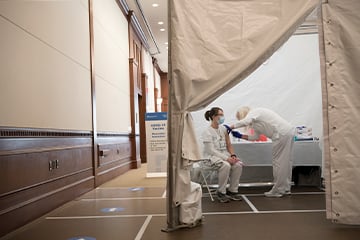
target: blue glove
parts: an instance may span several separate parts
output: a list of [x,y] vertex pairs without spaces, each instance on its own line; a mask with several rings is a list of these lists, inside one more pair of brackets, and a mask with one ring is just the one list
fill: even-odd
[[238,138],[242,138],[243,134],[242,134],[239,132],[234,130],[231,132],[234,137]]
[[231,131],[232,133],[232,130],[228,125],[224,124],[223,127],[224,125],[227,130],[227,132],[229,135]]

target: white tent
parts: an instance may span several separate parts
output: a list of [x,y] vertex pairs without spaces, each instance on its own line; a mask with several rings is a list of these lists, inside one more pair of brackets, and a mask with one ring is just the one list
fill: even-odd
[[204,118],[205,111],[216,106],[221,107],[225,113],[225,123],[231,124],[236,121],[235,114],[240,106],[260,107],[264,107],[275,111],[294,126],[304,126],[311,127],[313,137],[322,138],[323,127],[322,120],[322,106],[320,65],[319,44],[319,36],[316,32],[311,34],[293,35],[290,39],[255,71],[250,75],[234,87],[220,96],[206,108],[192,113],[193,121],[198,139],[201,140],[201,133],[209,126]]
[[[255,0],[251,1],[231,0],[169,0],[170,46],[169,70],[170,82],[169,126],[168,203],[168,229],[176,228],[181,223],[178,212],[179,208],[190,192],[189,162],[200,158],[190,112],[198,110],[206,106],[220,95],[233,87],[246,77],[268,58],[287,40],[306,17],[320,2],[315,0]],[[323,3],[325,24],[326,58],[329,66],[323,78],[323,106],[331,105],[329,113],[324,106],[325,157],[329,168],[327,176],[327,203],[328,217],[343,223],[360,223],[360,191],[355,185],[359,179],[360,149],[355,147],[357,138],[351,131],[356,127],[357,122],[350,119],[359,119],[360,108],[358,101],[354,101],[359,95],[359,84],[356,85],[356,65],[348,60],[358,61],[359,53],[359,46],[351,34],[359,37],[359,18],[355,15],[360,6],[356,0],[336,0],[329,3]],[[343,90],[340,92],[326,90],[327,82],[332,87]],[[334,122],[338,127],[328,136],[329,127],[335,127]],[[351,117],[348,122],[344,123],[344,113]],[[342,86],[333,83],[345,80]],[[346,92],[350,97],[339,97]],[[335,66],[338,71],[333,71],[330,66]],[[353,181],[347,180],[353,175]],[[351,47],[351,51],[344,44]]]
[[360,182],[360,148],[358,147],[360,142],[360,135],[356,133],[360,123],[360,83],[359,79],[360,53],[360,46],[359,42],[360,36],[360,18],[359,14],[360,8],[360,1],[354,0],[334,0],[322,2],[322,20],[323,34],[321,38],[322,42],[319,49],[323,52],[322,77],[324,132],[325,140],[324,145],[325,161],[326,197],[327,217],[335,222],[349,224],[360,224],[360,189],[357,184]]

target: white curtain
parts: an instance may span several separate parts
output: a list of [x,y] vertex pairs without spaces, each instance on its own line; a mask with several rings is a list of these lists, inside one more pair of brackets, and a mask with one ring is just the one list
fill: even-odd
[[190,179],[188,166],[191,160],[196,160],[200,158],[200,154],[190,112],[198,110],[206,106],[223,93],[233,87],[246,77],[268,58],[285,42],[318,4],[319,0],[255,0],[251,1],[233,0],[169,0],[170,34],[170,63],[169,67],[170,81],[169,136],[169,148],[168,195],[171,205],[168,201],[168,222],[176,219],[175,209],[190,192]]
[[191,113],[192,115],[197,137],[201,141],[201,134],[209,125],[204,118],[205,111],[215,106],[221,107],[224,111],[225,115],[225,123],[230,124],[236,121],[235,114],[240,106],[263,107],[273,110],[289,122],[294,126],[304,126],[311,127],[313,136],[322,138],[323,132],[321,82],[318,34],[305,34],[301,35],[294,35],[262,65],[249,76],[234,87],[217,98],[217,99],[204,109]]
[[325,74],[323,80],[323,108],[325,140],[324,145],[326,164],[326,171],[327,217],[331,219],[335,222],[349,224],[360,224],[360,187],[358,186],[360,181],[360,147],[359,149],[360,137],[358,131],[360,123],[360,46],[359,42],[360,36],[360,1],[356,0],[334,0],[330,1],[325,1],[322,5],[323,41],[325,48]]

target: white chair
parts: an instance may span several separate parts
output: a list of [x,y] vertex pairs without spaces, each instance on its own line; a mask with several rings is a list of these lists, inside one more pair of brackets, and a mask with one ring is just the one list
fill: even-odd
[[199,170],[201,178],[199,182],[202,186],[205,186],[210,196],[212,202],[214,200],[213,194],[214,188],[213,191],[212,191],[209,186],[209,178],[215,173],[217,174],[218,169],[219,171],[220,165],[218,165],[211,163],[210,159],[202,159],[196,162],[198,165],[197,169]]

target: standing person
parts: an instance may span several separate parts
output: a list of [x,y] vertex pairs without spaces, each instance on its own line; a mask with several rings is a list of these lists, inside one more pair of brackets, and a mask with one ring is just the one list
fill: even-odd
[[235,132],[240,138],[247,140],[257,140],[260,134],[263,134],[272,140],[273,144],[272,149],[272,162],[273,168],[274,186],[269,192],[265,192],[265,197],[280,197],[291,194],[291,181],[293,156],[293,141],[295,130],[290,124],[276,113],[271,110],[263,108],[257,108],[251,109],[248,107],[241,107],[236,114],[236,118],[240,121],[230,127],[231,129],[249,126],[254,129],[254,135],[246,135]]
[[[214,107],[205,112],[205,119],[211,122],[210,126],[203,132],[202,137],[204,148],[204,153],[205,157],[210,159],[211,165],[219,167],[218,172],[218,186],[217,195],[220,202],[229,202],[229,200],[239,201],[241,198],[238,194],[238,187],[240,178],[242,171],[242,163],[238,157],[234,153],[227,130],[222,124],[224,123],[224,114],[222,108]],[[226,186],[230,176],[230,186],[227,192],[226,190]]]

